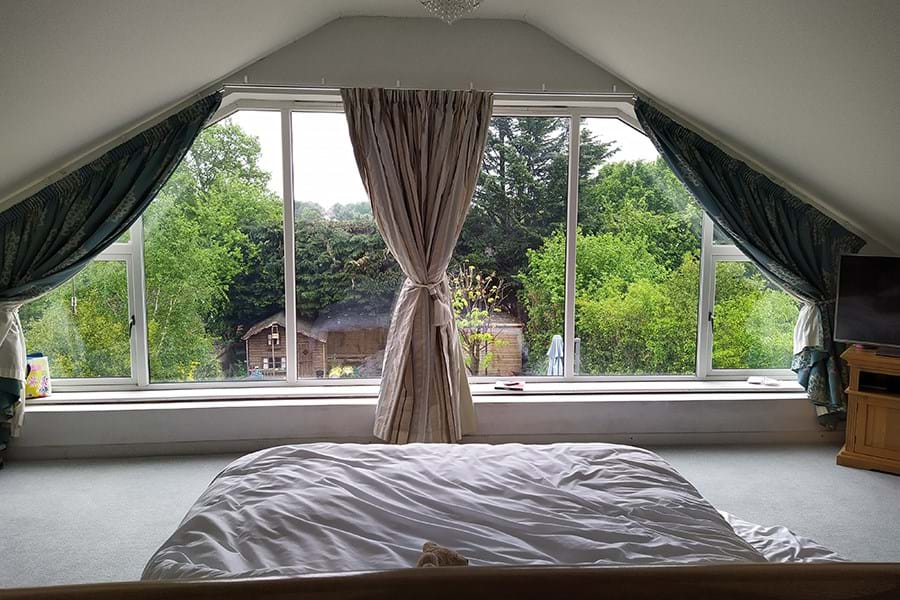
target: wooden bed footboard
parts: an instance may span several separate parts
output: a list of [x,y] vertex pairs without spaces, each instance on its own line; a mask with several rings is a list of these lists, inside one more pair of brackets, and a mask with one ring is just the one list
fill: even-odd
[[108,600],[117,599],[152,600],[227,600],[250,599],[283,600],[449,600],[551,599],[658,600],[690,599],[757,600],[900,600],[900,563],[831,563],[827,564],[789,564],[721,566],[623,567],[465,567],[410,569],[384,572],[282,578],[180,582],[133,582],[0,590],[0,600]]

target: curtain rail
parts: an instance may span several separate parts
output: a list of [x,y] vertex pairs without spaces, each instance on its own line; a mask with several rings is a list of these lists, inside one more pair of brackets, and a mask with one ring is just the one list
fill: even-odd
[[[339,93],[341,88],[352,87],[360,87],[408,90],[426,90],[430,89],[439,90],[444,88],[396,85],[392,86],[365,86],[322,84],[310,84],[304,83],[296,84],[223,82],[221,87],[227,91],[253,91],[304,92],[319,93],[326,92]],[[463,91],[467,90],[492,91],[495,97],[514,96],[555,96],[597,98],[607,98],[621,100],[632,100],[636,95],[633,91],[626,91],[620,92],[614,89],[610,91],[579,91],[539,89],[494,89],[477,87],[470,81],[470,86],[461,88],[449,88]]]

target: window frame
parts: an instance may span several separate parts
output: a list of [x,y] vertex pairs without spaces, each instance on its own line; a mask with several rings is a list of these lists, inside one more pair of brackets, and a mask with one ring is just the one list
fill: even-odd
[[727,379],[739,379],[753,375],[765,376],[777,379],[793,379],[796,375],[789,369],[730,369],[712,368],[714,332],[714,309],[716,293],[716,268],[719,262],[752,262],[733,244],[713,243],[714,225],[710,217],[704,213],[702,230],[701,269],[701,286],[698,319],[698,337],[697,378],[706,380]]
[[130,327],[129,345],[130,349],[130,367],[131,375],[126,377],[66,378],[53,378],[52,385],[58,391],[62,390],[83,391],[89,389],[106,390],[110,389],[133,388],[139,384],[136,375],[137,366],[141,356],[137,343],[139,337],[136,333],[137,327],[136,313],[139,302],[135,295],[136,286],[134,280],[136,275],[135,260],[133,249],[134,233],[133,227],[129,229],[130,237],[128,242],[116,242],[102,252],[91,261],[110,262],[123,262],[126,269],[127,302],[129,317],[134,320]]
[[[564,373],[562,377],[522,376],[515,379],[538,383],[575,383],[639,381],[690,381],[741,380],[753,374],[792,380],[793,371],[778,369],[752,370],[712,369],[712,331],[708,318],[715,296],[715,263],[722,260],[749,261],[734,245],[712,244],[712,221],[704,213],[701,246],[701,266],[698,311],[696,373],[686,375],[575,375],[575,233],[578,216],[578,167],[580,156],[580,131],[583,118],[615,118],[644,134],[633,110],[633,97],[627,94],[610,94],[597,96],[528,94],[496,94],[492,116],[543,116],[569,118],[569,154],[566,220],[566,294],[564,310],[564,338],[565,350]],[[98,256],[96,260],[125,260],[128,275],[129,309],[134,320],[131,338],[131,378],[54,379],[54,389],[58,391],[171,390],[234,387],[380,386],[381,378],[333,379],[298,378],[297,344],[284,342],[285,378],[280,380],[234,380],[152,383],[150,379],[145,296],[143,226],[140,216],[130,229],[128,242],[116,242]],[[226,90],[222,104],[207,126],[213,125],[243,110],[279,112],[281,128],[285,315],[296,314],[296,282],[292,113],[299,112],[344,113],[337,90],[301,90],[290,88],[256,88],[242,86]],[[285,340],[297,339],[296,319],[286,319]],[[496,376],[469,377],[473,384],[494,382]]]

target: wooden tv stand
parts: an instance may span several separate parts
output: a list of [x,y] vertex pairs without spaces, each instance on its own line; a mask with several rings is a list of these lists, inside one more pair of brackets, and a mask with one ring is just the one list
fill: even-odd
[[845,443],[837,456],[837,464],[846,466],[900,474],[900,358],[877,355],[874,350],[850,347],[841,356],[850,366],[850,384],[847,389],[848,401]]

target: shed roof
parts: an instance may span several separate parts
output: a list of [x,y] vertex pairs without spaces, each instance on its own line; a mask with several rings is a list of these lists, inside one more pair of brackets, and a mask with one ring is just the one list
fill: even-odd
[[[282,310],[258,322],[250,327],[242,337],[242,340],[246,340],[264,330],[276,325],[286,328],[285,311]],[[297,317],[297,332],[314,339],[323,342],[327,342],[327,333],[315,329],[312,323],[307,320]]]

